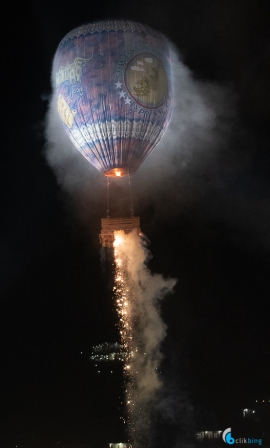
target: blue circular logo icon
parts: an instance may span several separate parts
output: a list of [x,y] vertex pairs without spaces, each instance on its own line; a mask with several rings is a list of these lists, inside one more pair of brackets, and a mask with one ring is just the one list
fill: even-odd
[[231,435],[231,428],[228,428],[223,432],[222,437],[225,443],[232,444],[236,443],[235,442],[235,440]]

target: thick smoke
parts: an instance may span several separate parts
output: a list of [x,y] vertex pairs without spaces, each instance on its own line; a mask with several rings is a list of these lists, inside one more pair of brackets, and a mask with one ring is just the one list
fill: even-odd
[[100,198],[106,198],[106,184],[98,171],[89,164],[73,145],[66,134],[57,110],[57,101],[56,96],[53,92],[50,102],[46,122],[46,136],[47,140],[46,151],[46,159],[55,172],[58,182],[61,186],[70,196],[75,204],[78,213],[82,220],[88,220],[89,216],[89,210],[91,210],[102,207]]
[[144,201],[152,202],[154,196],[159,209],[161,204],[166,213],[175,214],[177,209],[180,205],[187,204],[192,200],[192,194],[201,188],[199,176],[204,170],[216,160],[220,152],[228,142],[233,114],[230,110],[232,105],[228,103],[230,96],[228,90],[212,83],[201,82],[193,78],[193,74],[181,61],[175,48],[171,46],[172,62],[173,93],[174,109],[168,129],[158,145],[141,167],[133,182],[140,197],[147,191],[148,198]]
[[[129,411],[128,419],[134,448],[142,446],[148,447],[150,443],[150,422],[156,402],[158,392],[162,386],[162,381],[160,375],[160,364],[162,359],[161,344],[166,334],[166,327],[160,316],[160,302],[164,296],[172,291],[176,281],[172,279],[165,279],[160,275],[153,275],[147,267],[147,263],[150,254],[147,248],[146,243],[135,231],[127,235],[121,231],[116,234],[121,239],[121,243],[117,245],[117,256],[121,261],[119,271],[125,280],[125,289],[128,302],[128,317],[126,322],[132,329],[124,338],[123,343],[127,345],[132,356],[128,356],[128,378],[126,395],[127,407]],[[132,341],[124,340],[129,338],[129,333]]]

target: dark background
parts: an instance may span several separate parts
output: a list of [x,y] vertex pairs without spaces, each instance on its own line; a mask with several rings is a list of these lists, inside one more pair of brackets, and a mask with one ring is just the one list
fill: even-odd
[[[52,59],[58,43],[67,32],[84,22],[111,17],[121,17],[146,23],[166,34],[178,47],[195,78],[229,86],[235,98],[236,124],[233,128],[230,143],[215,166],[202,168],[197,181],[203,185],[203,193],[196,195],[188,206],[177,210],[172,218],[159,217],[153,204],[135,211],[141,216],[142,229],[150,239],[153,258],[149,264],[153,271],[179,279],[174,294],[165,300],[162,311],[169,332],[163,347],[165,358],[162,368],[165,383],[163,403],[167,410],[167,419],[159,417],[159,430],[153,425],[153,432],[161,439],[165,432],[172,446],[185,434],[204,429],[226,429],[240,416],[243,408],[256,406],[255,401],[270,400],[269,323],[269,234],[270,202],[269,198],[270,70],[270,7],[268,1],[215,0],[147,1],[61,2],[57,0],[47,2],[5,3],[3,7],[1,107],[3,133],[1,163],[1,372],[1,420],[0,447],[41,446],[46,443],[88,443],[96,446],[123,438],[120,421],[121,369],[116,366],[112,377],[104,368],[100,376],[89,361],[92,346],[97,343],[117,340],[116,317],[112,301],[110,269],[101,265],[98,237],[99,219],[105,215],[104,198],[100,198],[100,207],[93,211],[89,229],[77,218],[67,193],[62,191],[44,156],[44,120],[50,88],[50,74]],[[221,192],[212,182],[213,172],[221,167],[227,185]],[[246,212],[242,215],[235,198],[240,198]],[[264,430],[270,432],[270,423],[264,420]]]

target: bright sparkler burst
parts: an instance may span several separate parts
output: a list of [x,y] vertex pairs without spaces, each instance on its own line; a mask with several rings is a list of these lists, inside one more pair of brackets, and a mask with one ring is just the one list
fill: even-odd
[[172,291],[176,281],[172,279],[165,280],[161,275],[153,275],[147,267],[146,262],[149,257],[149,253],[144,241],[134,229],[131,233],[126,234],[122,231],[114,231],[114,250],[115,272],[114,295],[118,317],[118,326],[124,354],[125,400],[127,415],[126,422],[128,429],[129,437],[133,447],[149,446],[151,416],[158,391],[163,386],[158,371],[162,357],[160,350],[160,345],[166,334],[166,327],[160,316],[159,302],[167,293]]
[[134,347],[133,336],[133,321],[132,317],[133,301],[134,301],[132,283],[128,270],[128,263],[127,256],[125,252],[125,243],[126,239],[123,231],[114,231],[114,245],[115,275],[114,295],[116,300],[116,307],[119,319],[118,325],[120,334],[121,342],[125,354],[124,359],[124,370],[126,390],[125,391],[125,400],[127,411],[127,417],[126,422],[129,427],[129,431],[133,431],[136,429],[131,427],[131,417],[136,398],[135,395],[135,377],[136,373],[133,365],[134,353],[136,353],[138,349]]

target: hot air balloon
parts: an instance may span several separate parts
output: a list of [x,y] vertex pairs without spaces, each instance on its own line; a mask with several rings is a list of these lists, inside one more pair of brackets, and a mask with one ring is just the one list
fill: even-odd
[[57,98],[58,111],[68,136],[79,151],[90,163],[106,176],[120,177],[134,173],[160,140],[169,122],[172,106],[170,56],[169,46],[165,36],[141,23],[125,20],[105,20],[85,24],[73,30],[65,36],[59,45],[54,58],[52,75],[53,85]]

